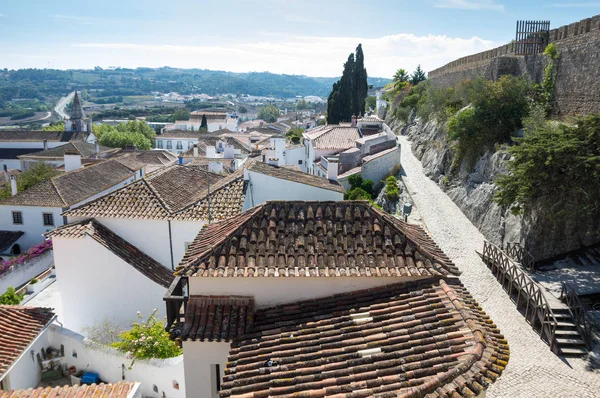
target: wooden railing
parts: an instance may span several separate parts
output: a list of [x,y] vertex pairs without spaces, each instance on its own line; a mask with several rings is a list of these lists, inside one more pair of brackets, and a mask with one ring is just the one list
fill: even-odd
[[166,305],[167,321],[166,330],[169,331],[175,322],[180,323],[187,307],[188,297],[188,287],[187,285],[188,281],[187,277],[180,277],[176,277],[163,298]]
[[513,260],[501,249],[497,246],[489,242],[485,241],[482,259],[486,263],[503,287],[514,301],[517,307],[521,311],[525,318],[541,337],[545,341],[549,344],[552,351],[556,353],[555,336],[558,322],[542,290],[517,263]]
[[535,271],[534,258],[526,249],[522,247],[520,243],[510,243],[510,242],[506,244],[506,254],[512,259],[524,266],[527,271],[531,272]]
[[591,349],[591,330],[593,323],[588,318],[587,310],[580,300],[573,286],[563,281],[562,286],[560,299],[563,300],[568,307],[576,326],[586,345],[586,348]]

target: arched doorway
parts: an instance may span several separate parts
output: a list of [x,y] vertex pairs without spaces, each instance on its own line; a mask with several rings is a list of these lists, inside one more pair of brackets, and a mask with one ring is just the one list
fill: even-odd
[[14,244],[11,249],[11,255],[17,255],[21,254],[21,249],[19,244]]

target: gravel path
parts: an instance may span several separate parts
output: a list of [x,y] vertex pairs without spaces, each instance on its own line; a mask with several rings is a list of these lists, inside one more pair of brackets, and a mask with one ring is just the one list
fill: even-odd
[[437,243],[462,271],[461,281],[496,324],[509,342],[511,353],[508,365],[501,377],[488,390],[487,397],[600,397],[600,373],[585,370],[585,362],[580,359],[562,359],[552,353],[548,347],[524,319],[489,270],[476,253],[483,250],[484,237],[444,192],[424,174],[419,160],[412,154],[409,141],[403,135],[397,138],[401,145],[401,162],[406,175],[403,179],[429,232]]

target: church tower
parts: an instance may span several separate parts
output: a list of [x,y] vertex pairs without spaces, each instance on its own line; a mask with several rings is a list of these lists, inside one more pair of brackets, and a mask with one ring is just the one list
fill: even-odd
[[73,105],[70,114],[70,119],[65,121],[65,131],[76,132],[90,132],[90,125],[89,121],[86,117],[80,100],[76,90],[73,100]]

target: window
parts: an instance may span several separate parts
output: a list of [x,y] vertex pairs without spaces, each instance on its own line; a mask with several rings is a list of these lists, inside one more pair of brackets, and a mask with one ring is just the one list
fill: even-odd
[[23,224],[23,221],[22,212],[18,211],[13,211],[12,214],[13,220],[13,224]]
[[180,150],[183,149],[182,142],[183,141],[177,141],[176,145],[176,149]]
[[298,165],[302,165],[303,164],[303,160],[298,160]]
[[168,140],[167,142],[166,140],[166,149],[172,149],[172,141]]
[[54,226],[53,218],[53,214],[51,213],[43,213],[43,222],[44,226]]
[[162,149],[163,147],[163,142],[164,141],[160,140],[155,141],[157,142],[157,148]]

